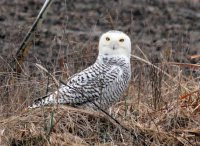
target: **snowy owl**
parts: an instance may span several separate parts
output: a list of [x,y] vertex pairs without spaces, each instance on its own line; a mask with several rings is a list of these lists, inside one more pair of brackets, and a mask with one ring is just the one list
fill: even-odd
[[117,102],[124,92],[128,86],[131,76],[131,68],[130,64],[131,50],[131,41],[129,37],[124,33],[120,31],[112,30],[103,34],[100,38],[99,45],[98,47],[99,51],[97,59],[95,63],[81,72],[74,75],[67,80],[65,85],[61,85],[58,90],[51,94],[36,100],[34,102],[30,108],[34,108],[39,107],[45,105],[60,104],[64,104],[76,107],[92,108],[93,109],[98,110],[98,108],[105,109],[109,108],[113,104]]

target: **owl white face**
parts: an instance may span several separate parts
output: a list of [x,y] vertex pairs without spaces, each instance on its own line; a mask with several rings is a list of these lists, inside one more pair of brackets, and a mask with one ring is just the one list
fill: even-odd
[[131,52],[131,42],[129,37],[124,33],[120,31],[117,31],[113,30],[105,33],[100,37],[99,46],[99,55],[104,55],[121,56],[130,58]]

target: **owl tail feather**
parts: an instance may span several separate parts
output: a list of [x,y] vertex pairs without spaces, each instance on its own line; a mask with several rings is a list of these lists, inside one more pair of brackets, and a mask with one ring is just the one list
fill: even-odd
[[44,96],[37,99],[33,101],[33,104],[27,108],[35,108],[47,105],[50,105],[59,103],[58,97],[57,96],[57,92],[53,93],[52,93],[49,95]]

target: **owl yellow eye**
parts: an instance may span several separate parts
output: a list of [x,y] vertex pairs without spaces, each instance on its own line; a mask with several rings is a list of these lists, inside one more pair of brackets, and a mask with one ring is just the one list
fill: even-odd
[[106,37],[106,40],[109,41],[111,39],[108,37]]
[[124,42],[124,39],[121,39],[118,41],[123,42]]

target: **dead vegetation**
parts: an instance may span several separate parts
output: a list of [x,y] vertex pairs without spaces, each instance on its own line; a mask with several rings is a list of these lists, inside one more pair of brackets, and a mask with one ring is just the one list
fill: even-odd
[[[23,76],[18,78],[16,83],[5,86],[1,86],[2,94],[8,99],[1,104],[0,131],[0,141],[1,145],[78,145],[136,145],[200,145],[200,131],[199,127],[200,119],[200,102],[198,78],[191,75],[184,75],[181,70],[182,66],[172,65],[172,63],[154,64],[150,66],[145,63],[140,63],[141,60],[132,60],[132,63],[136,65],[133,69],[133,78],[128,91],[122,100],[105,112],[88,111],[83,109],[77,109],[62,105],[56,105],[53,107],[44,107],[36,109],[27,109],[26,107],[33,97],[46,94],[47,86],[54,88],[54,83],[47,75],[44,71],[40,70],[43,79],[35,78],[35,82],[31,77]],[[3,79],[8,81],[12,74],[10,73]],[[6,87],[9,92],[5,95]],[[190,67],[194,65],[190,64]]]

